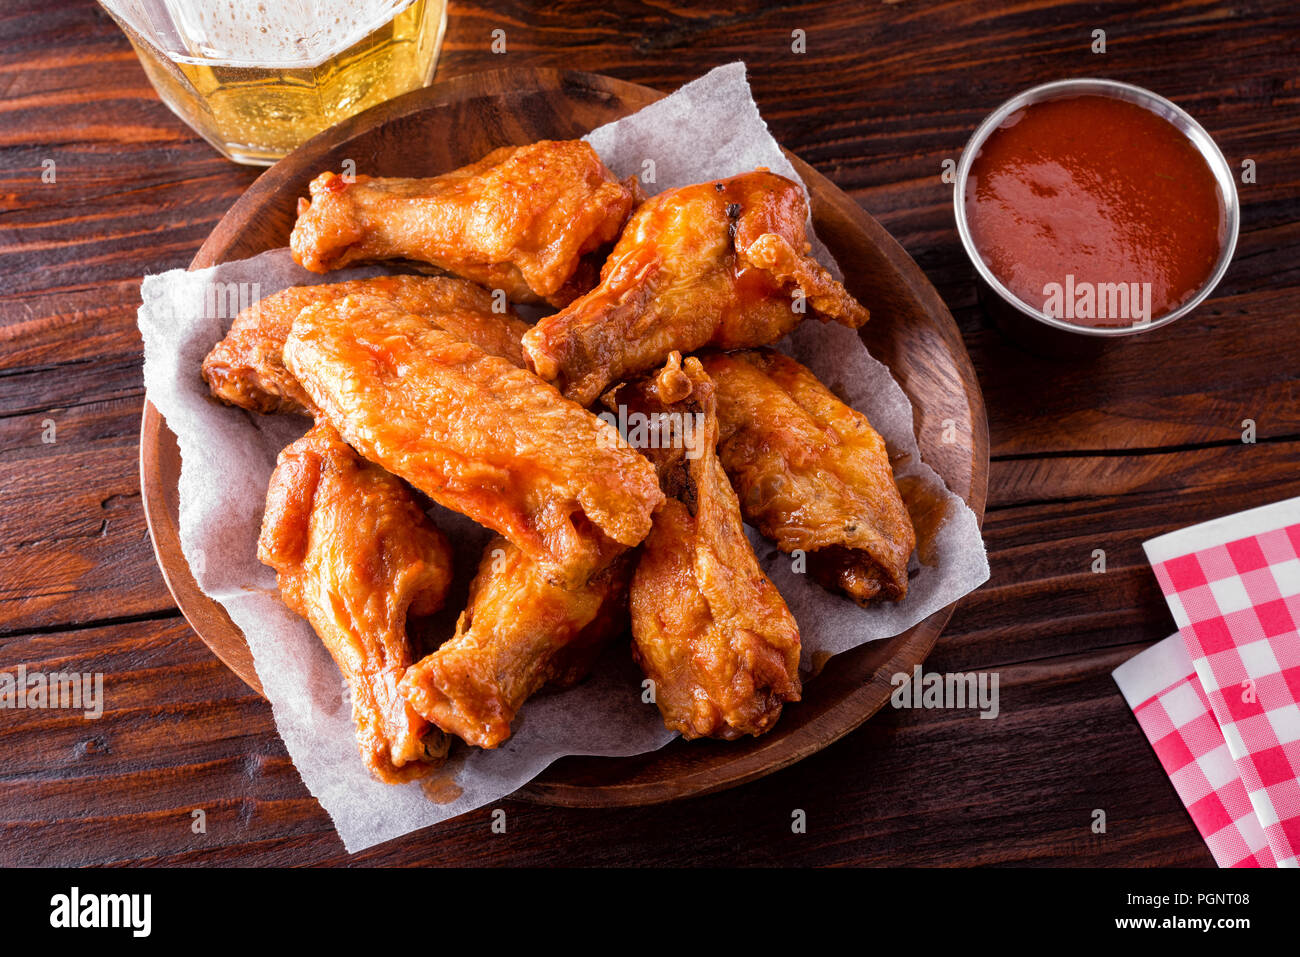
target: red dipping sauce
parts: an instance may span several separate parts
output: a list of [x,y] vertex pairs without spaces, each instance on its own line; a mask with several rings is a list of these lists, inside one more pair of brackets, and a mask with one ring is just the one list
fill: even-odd
[[1107,96],[1084,94],[1033,103],[1009,116],[982,144],[968,175],[964,200],[971,239],[988,268],[1019,300],[1065,322],[1089,326],[1125,326],[1161,318],[1194,296],[1215,270],[1227,229],[1225,201],[1209,165],[1188,137],[1169,121],[1142,106]]

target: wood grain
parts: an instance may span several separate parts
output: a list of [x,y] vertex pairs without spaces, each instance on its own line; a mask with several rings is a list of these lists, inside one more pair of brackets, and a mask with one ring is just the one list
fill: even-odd
[[[1213,862],[1108,674],[1113,666],[1174,629],[1139,547],[1143,537],[1300,492],[1295,320],[1300,274],[1300,15],[1291,2],[1020,3],[1006,6],[930,0],[788,4],[490,3],[454,1],[439,78],[508,65],[590,70],[668,90],[720,63],[745,58],[758,103],[776,138],[851,195],[904,245],[937,288],[960,325],[988,404],[992,460],[986,533],[994,579],[959,607],[927,665],[934,670],[1001,669],[1005,688],[1002,717],[982,722],[973,712],[887,711],[824,751],[757,783],[672,805],[591,811],[507,803],[508,833],[490,834],[488,809],[349,858],[285,757],[264,704],[211,655],[179,618],[153,563],[139,506],[104,509],[98,490],[137,492],[135,446],[142,396],[134,313],[142,274],[186,265],[215,224],[259,173],[224,162],[156,100],[121,33],[90,0],[11,0],[0,8],[0,667],[100,661],[122,681],[98,724],[54,713],[4,714],[0,862],[228,864],[976,864],[1209,865]],[[1144,85],[1179,102],[1212,133],[1233,166],[1254,158],[1258,182],[1239,186],[1243,216],[1238,253],[1214,298],[1149,342],[1143,336],[1093,362],[1052,362],[1028,356],[992,329],[976,303],[972,270],[957,241],[941,161],[956,157],[977,121],[1007,96],[1036,83],[1072,75],[1107,76]],[[208,808],[208,833],[191,833],[189,810]],[[125,688],[159,706],[112,706]],[[1240,420],[1256,419],[1260,442],[1241,444]],[[808,810],[808,833],[790,833],[791,809]],[[1108,833],[1091,834],[1091,809],[1107,809]],[[490,53],[491,30],[507,30],[508,54]],[[1089,53],[1092,30],[1107,30],[1108,53]],[[791,30],[806,30],[807,53],[791,54]],[[57,444],[41,443],[42,419],[58,423]],[[1107,549],[1108,572],[1089,571],[1096,547]],[[41,183],[42,160],[56,160],[57,183]]]

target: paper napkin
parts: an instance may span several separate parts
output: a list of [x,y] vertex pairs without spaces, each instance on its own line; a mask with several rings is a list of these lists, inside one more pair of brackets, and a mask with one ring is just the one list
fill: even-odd
[[[1169,533],[1143,543],[1180,634],[1159,644],[1117,669],[1116,680],[1220,865],[1300,866],[1300,652],[1300,498],[1294,498]],[[1255,816],[1254,826],[1241,815],[1238,781]],[[1231,758],[1234,773],[1229,776],[1219,743]],[[1263,834],[1268,849],[1256,846],[1254,827]]]

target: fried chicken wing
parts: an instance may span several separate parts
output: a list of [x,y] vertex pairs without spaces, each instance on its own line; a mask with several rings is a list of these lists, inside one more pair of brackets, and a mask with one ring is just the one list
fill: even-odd
[[542,319],[523,337],[528,366],[579,404],[590,405],[611,383],[661,364],[673,350],[688,353],[707,346],[729,349],[770,344],[792,330],[809,313],[857,329],[869,315],[810,255],[805,232],[807,204],[800,185],[763,169],[732,178],[667,191],[645,202],[633,215],[605,265],[597,288],[557,313]]
[[225,338],[210,351],[202,364],[202,374],[213,395],[225,403],[261,413],[294,412],[317,413],[311,400],[284,364],[282,350],[295,318],[305,306],[361,294],[379,297],[405,312],[426,317],[445,330],[478,345],[483,350],[523,366],[520,339],[529,326],[507,307],[506,312],[495,311],[491,293],[473,283],[448,277],[428,277],[396,275],[318,285],[291,287],[263,298],[239,313]]
[[658,417],[661,433],[668,431],[663,416],[689,415],[698,417],[693,440],[645,450],[657,465],[664,489],[671,494],[657,513],[631,582],[630,603],[634,657],[654,684],[655,698],[667,727],[689,739],[707,736],[728,739],[765,733],[777,722],[784,703],[801,698],[799,628],[775,586],[761,569],[745,534],[737,499],[716,456],[717,423],[713,387],[698,360],[673,354],[662,373],[618,388],[606,401],[613,407],[623,403],[632,413]]
[[413,708],[427,719],[470,744],[493,749],[510,736],[512,720],[525,701],[543,686],[566,687],[582,679],[610,639],[627,628],[627,588],[632,565],[627,551],[586,581],[570,588],[550,582],[545,570],[504,539],[498,538],[488,545],[453,638],[407,670],[399,688]]
[[634,179],[620,184],[585,141],[542,141],[527,146],[498,148],[476,163],[437,177],[420,179],[358,177],[346,178],[331,172],[321,173],[309,186],[311,200],[299,200],[298,218],[289,240],[296,262],[314,272],[326,272],[358,261],[403,258],[425,262],[491,288],[501,288],[512,301],[563,305],[591,287],[597,270],[582,257],[614,241],[640,196]]
[[445,736],[416,713],[396,689],[413,656],[405,629],[407,614],[431,614],[440,608],[451,579],[451,548],[399,479],[360,458],[328,424],[319,424],[281,453],[270,483],[258,551],[259,560],[275,569],[284,603],[309,621],[351,686],[357,739],[363,759],[375,777],[392,784],[419,776],[442,762],[448,750]]
[[907,595],[908,561],[917,541],[910,517],[898,491],[884,441],[863,415],[842,402],[801,364],[770,349],[704,357],[704,367],[715,384],[720,427],[719,456],[737,492],[745,517],[785,552],[801,550],[807,554],[809,572],[826,587],[840,590],[863,606],[877,598],[896,600]]
[[309,306],[298,315],[284,350],[286,364],[321,411],[355,449],[442,504],[502,534],[547,571],[552,580],[579,583],[624,548],[637,545],[649,531],[652,513],[662,499],[652,465],[637,453],[619,446],[617,430],[563,397],[553,387],[507,361],[373,297],[358,296]]

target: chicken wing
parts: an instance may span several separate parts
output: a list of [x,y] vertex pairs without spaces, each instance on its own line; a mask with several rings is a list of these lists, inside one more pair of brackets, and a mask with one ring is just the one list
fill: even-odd
[[719,456],[737,492],[745,517],[785,552],[805,551],[810,573],[826,587],[840,590],[863,606],[877,598],[896,600],[907,595],[908,563],[916,542],[912,522],[899,494],[884,441],[861,414],[839,400],[811,372],[796,361],[768,349],[704,357],[704,366],[715,385],[720,429]]
[[259,560],[275,569],[284,603],[309,621],[351,686],[357,739],[363,759],[375,777],[392,784],[419,776],[442,762],[448,750],[446,737],[409,707],[396,686],[413,657],[405,629],[407,614],[430,615],[441,607],[451,576],[451,552],[448,543],[423,512],[408,488],[398,479],[356,455],[328,424],[319,424],[281,453],[270,483],[258,551]]
[[664,415],[698,416],[694,440],[645,450],[656,463],[664,489],[672,494],[657,513],[632,579],[630,599],[634,657],[654,685],[655,699],[667,727],[689,739],[707,736],[728,739],[767,732],[779,718],[784,702],[800,700],[799,628],[775,586],[763,573],[745,535],[737,499],[716,456],[717,423],[713,387],[697,360],[672,354],[662,373],[621,387],[606,399],[609,406],[625,405],[627,415],[654,416],[664,426]]
[[298,315],[284,350],[286,364],[314,402],[355,449],[441,503],[504,535],[557,581],[578,584],[625,547],[637,545],[649,531],[652,513],[662,499],[652,465],[634,451],[619,447],[617,430],[559,395],[554,388],[508,362],[373,297],[358,296],[309,306]]
[[589,405],[613,382],[660,365],[672,351],[689,352],[708,346],[726,349],[756,346],[776,341],[797,326],[807,313],[857,329],[869,314],[809,255],[805,231],[807,207],[802,187],[786,178],[761,170],[731,178],[667,191],[645,202],[633,215],[602,270],[600,286],[555,314],[542,319],[523,337],[528,366],[579,404]]
[[564,305],[593,285],[596,269],[582,257],[614,241],[641,194],[633,179],[620,184],[585,141],[546,141],[495,150],[476,163],[437,177],[421,179],[346,177],[330,172],[320,174],[309,186],[311,200],[300,200],[297,220],[289,240],[296,262],[314,272],[325,272],[357,261],[405,258],[428,263],[491,288],[503,289],[512,301]]
[[585,676],[609,639],[627,628],[627,588],[631,570],[630,553],[625,552],[587,581],[571,588],[551,583],[543,569],[505,539],[497,538],[486,547],[478,573],[471,586],[469,604],[458,621],[455,635],[434,652],[408,669],[399,687],[413,708],[428,720],[470,744],[493,749],[511,735],[511,723],[524,701],[545,685],[569,686]]
[[349,295],[364,294],[383,298],[400,310],[425,317],[447,331],[478,345],[483,350],[523,366],[520,339],[529,326],[507,306],[502,312],[488,291],[470,282],[446,277],[427,277],[396,275],[328,284],[291,287],[261,299],[238,314],[225,338],[210,351],[202,364],[202,374],[213,395],[224,402],[260,413],[293,412],[316,413],[313,403],[283,363],[283,347],[297,314],[310,304],[341,299]]

